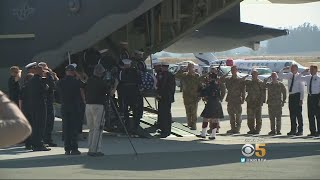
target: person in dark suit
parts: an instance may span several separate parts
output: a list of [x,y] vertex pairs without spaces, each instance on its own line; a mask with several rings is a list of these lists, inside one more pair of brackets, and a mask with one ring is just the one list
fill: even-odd
[[46,147],[43,142],[47,116],[46,95],[49,87],[46,83],[42,76],[44,72],[42,67],[36,65],[35,69],[35,73],[33,77],[26,83],[26,96],[29,97],[30,101],[30,105],[31,105],[29,109],[31,114],[31,119],[33,132],[31,137],[32,141],[32,146],[33,151],[48,151],[52,149]]
[[52,133],[54,125],[54,119],[55,119],[53,103],[54,101],[54,96],[55,84],[59,79],[56,74],[56,73],[51,70],[47,65],[45,62],[40,62],[39,65],[40,66],[46,71],[44,74],[45,79],[44,79],[46,83],[47,83],[49,87],[47,93],[47,120],[44,138],[44,143],[49,145],[51,147],[55,147],[58,145],[54,143],[52,137]]
[[9,94],[9,98],[17,105],[19,105],[19,98],[20,88],[19,81],[21,78],[21,71],[18,66],[12,66],[10,69],[10,77],[8,81]]
[[159,127],[161,131],[160,135],[160,138],[164,138],[168,137],[171,133],[172,116],[171,111],[171,105],[174,101],[174,96],[176,84],[175,83],[175,78],[173,74],[168,71],[169,64],[165,63],[162,63],[162,71],[157,85],[158,89],[157,88],[158,95],[157,100],[158,98],[158,119]]
[[[125,122],[126,122],[128,126],[132,124],[131,128],[130,129],[133,134],[137,134],[137,130],[139,126],[141,117],[139,109],[139,104],[138,100],[141,95],[140,89],[141,81],[141,77],[139,73],[135,68],[131,68],[131,63],[132,61],[128,59],[125,59],[121,61],[123,61],[125,68],[120,72],[119,79],[119,83],[122,87],[123,89],[122,94],[123,92],[123,110]],[[130,123],[129,118],[129,107],[132,109],[133,113],[133,123]]]
[[82,153],[78,149],[78,142],[77,140],[79,128],[80,114],[80,103],[82,94],[80,88],[81,90],[81,85],[80,81],[76,79],[75,74],[76,74],[75,70],[75,66],[69,64],[66,68],[66,76],[62,79],[58,81],[57,85],[57,89],[60,95],[61,101],[61,109],[63,126],[64,146],[65,151],[65,155],[79,155]]

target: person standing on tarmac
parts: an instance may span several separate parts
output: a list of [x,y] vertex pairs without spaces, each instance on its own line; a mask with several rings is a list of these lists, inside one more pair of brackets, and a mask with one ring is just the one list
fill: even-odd
[[212,131],[210,136],[209,138],[210,140],[214,140],[216,136],[217,129],[219,128],[219,119],[224,118],[223,110],[222,107],[221,102],[223,98],[221,94],[221,84],[218,79],[218,74],[212,73],[208,76],[209,82],[205,88],[201,90],[201,97],[203,97],[206,102],[205,108],[201,114],[201,117],[203,117],[202,130],[200,135],[197,135],[197,137],[204,138],[206,138],[207,129],[208,125],[208,122],[211,122]]
[[42,76],[44,72],[43,68],[37,65],[35,68],[35,73],[33,77],[26,83],[26,96],[30,98],[30,103],[31,107],[30,107],[32,127],[33,130],[31,138],[32,140],[32,146],[33,151],[48,151],[52,149],[46,147],[43,142],[47,116],[47,108],[46,101],[47,92],[49,87],[46,83]]
[[10,69],[10,77],[8,81],[9,94],[9,98],[18,105],[19,105],[19,101],[20,87],[19,81],[21,78],[21,71],[18,66],[12,66]]
[[[31,105],[32,100],[30,96],[30,95],[27,94],[28,90],[27,87],[28,81],[35,75],[31,73],[28,73],[25,78],[24,84],[22,85],[19,96],[19,107],[27,119],[31,126],[32,124],[32,118],[31,111],[32,103]],[[32,140],[30,135],[25,141],[25,149],[30,150],[32,150]]]
[[55,84],[59,79],[56,74],[56,73],[51,70],[47,65],[45,62],[40,62],[38,65],[42,67],[46,72],[44,73],[45,81],[48,85],[49,87],[47,93],[47,117],[45,133],[44,138],[44,143],[49,145],[49,147],[55,147],[58,145],[54,143],[52,137],[52,133],[54,125],[54,121],[55,119],[53,103],[54,103],[54,96]]
[[228,91],[226,99],[227,103],[228,101],[227,107],[228,113],[230,117],[230,121],[231,129],[226,132],[229,134],[239,134],[240,132],[242,120],[242,104],[244,103],[245,99],[245,87],[243,84],[243,80],[236,75],[238,71],[236,66],[232,66],[231,69],[232,76],[230,78],[226,78],[227,74],[221,77],[221,82],[225,82]]
[[262,109],[263,103],[265,103],[266,96],[265,87],[263,83],[259,78],[258,80],[258,71],[254,69],[252,71],[252,79],[250,80],[245,80],[244,83],[246,87],[247,95],[246,99],[247,103],[247,122],[249,130],[250,131],[246,133],[248,134],[260,134],[261,129],[262,125]]
[[[104,121],[104,110],[105,98],[108,91],[108,84],[103,79],[105,68],[101,64],[97,64],[94,69],[93,76],[88,79],[86,87],[86,108],[85,112],[86,114],[87,124],[89,128],[89,135],[88,142],[89,150],[87,154],[89,156],[101,156],[105,155],[101,151],[101,146]],[[115,93],[115,89],[113,89],[110,95],[111,97]]]
[[[272,135],[281,135],[281,123],[282,109],[286,101],[286,95],[287,95],[285,86],[284,85],[281,81],[278,81],[278,77],[276,72],[273,72],[270,77],[265,79],[264,82],[265,86],[267,89],[268,95],[267,100],[269,116],[271,127],[271,131],[267,134]],[[272,82],[268,83],[268,79],[272,79]]]
[[201,81],[204,79],[199,74],[195,72],[194,64],[190,63],[189,62],[187,69],[189,70],[186,72],[181,71],[183,70],[179,70],[177,74],[174,76],[178,79],[180,79],[180,82],[183,83],[183,98],[187,116],[188,126],[192,130],[196,130],[197,128],[196,124],[198,115],[197,112],[198,107],[198,103],[200,100],[199,91],[201,88]]
[[[305,71],[298,75],[298,78],[302,81],[306,83],[307,87],[308,96],[307,101],[308,112],[309,126],[310,134],[307,135],[310,136],[320,136],[320,77],[318,74],[318,67],[314,65],[310,65],[310,69],[311,70],[307,69]],[[303,75],[304,73],[308,73],[308,75]]]
[[[293,135],[294,136],[302,136],[303,134],[303,123],[302,108],[304,96],[304,88],[305,84],[299,77],[298,67],[297,64],[293,64],[289,67],[286,67],[279,71],[279,72],[278,76],[282,79],[287,79],[288,81],[289,100],[288,105],[289,103],[289,110],[291,125],[291,130],[286,134],[289,136]],[[291,72],[287,73],[284,73],[285,70],[289,70],[290,68]],[[297,121],[298,123],[298,128],[297,125]]]
[[64,142],[65,155],[79,155],[82,153],[78,149],[78,144],[77,139],[79,128],[79,123],[80,119],[79,114],[80,110],[81,92],[81,85],[79,81],[75,77],[76,71],[75,73],[76,68],[72,65],[68,65],[66,68],[66,76],[62,79],[58,81],[57,86],[61,99],[61,109],[63,126]]
[[124,118],[127,125],[131,125],[130,121],[129,120],[129,107],[132,109],[133,113],[133,126],[131,126],[131,132],[137,135],[137,131],[140,123],[140,116],[138,108],[139,104],[137,103],[139,95],[140,97],[141,95],[140,89],[141,83],[141,77],[137,70],[133,68],[129,68],[131,67],[131,63],[132,61],[128,59],[123,59],[125,60],[122,60],[124,64],[124,68],[121,72],[120,70],[119,81],[119,85],[121,85],[123,89],[122,88],[123,98],[123,106]]
[[162,63],[162,71],[160,75],[157,87],[158,97],[157,96],[158,102],[158,119],[159,127],[161,132],[159,135],[160,138],[164,138],[168,137],[171,133],[172,116],[171,111],[171,106],[174,101],[174,96],[176,84],[174,75],[168,71],[169,65],[168,63]]

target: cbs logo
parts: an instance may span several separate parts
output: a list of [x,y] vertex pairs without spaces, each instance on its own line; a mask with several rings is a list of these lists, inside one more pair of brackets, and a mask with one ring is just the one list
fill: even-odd
[[265,146],[267,145],[263,144],[255,144],[255,148],[253,145],[249,144],[245,144],[242,148],[241,150],[242,154],[246,157],[250,157],[254,155],[255,153],[255,156],[260,157],[264,157],[266,154],[266,150]]

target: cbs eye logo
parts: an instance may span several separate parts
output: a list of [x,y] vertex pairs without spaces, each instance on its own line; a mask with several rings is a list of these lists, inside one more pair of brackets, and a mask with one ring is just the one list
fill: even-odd
[[255,148],[253,145],[249,144],[245,144],[242,148],[241,150],[242,154],[246,157],[250,157],[254,155],[255,153],[255,156],[260,157],[264,157],[266,154],[266,150],[265,146],[267,145],[263,144],[255,144]]

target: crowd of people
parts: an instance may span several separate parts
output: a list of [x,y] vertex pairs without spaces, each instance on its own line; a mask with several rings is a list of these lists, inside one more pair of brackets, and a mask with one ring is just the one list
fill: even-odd
[[[307,136],[320,136],[320,84],[317,66],[310,66],[310,73],[308,69],[302,73],[298,73],[298,67],[294,64],[281,70],[279,73],[273,72],[271,76],[263,81],[258,78],[258,72],[253,69],[252,74],[252,79],[246,79],[247,77],[239,77],[237,74],[238,71],[236,65],[231,68],[231,76],[228,76],[229,73],[219,77],[218,69],[214,67],[208,75],[201,76],[195,72],[193,64],[188,64],[187,72],[179,71],[175,76],[183,82],[183,95],[189,128],[196,130],[197,114],[197,106],[201,96],[206,104],[201,116],[203,119],[201,135],[196,135],[201,138],[206,138],[207,133],[211,134],[209,139],[214,139],[219,129],[219,120],[225,116],[221,107],[221,103],[227,91],[227,95],[225,100],[227,103],[227,112],[230,118],[231,129],[226,132],[229,134],[240,134],[242,119],[242,104],[247,103],[247,123],[249,130],[246,134],[260,134],[262,126],[262,108],[264,103],[268,104],[268,110],[271,127],[271,131],[267,135],[281,135],[281,122],[282,110],[287,98],[287,91],[285,86],[280,79],[288,79],[289,103],[289,107],[291,126],[291,130],[286,134],[299,136],[303,135],[303,126],[302,107],[304,96],[304,88],[306,83],[308,95],[308,113],[310,134]],[[208,122],[210,122],[210,128],[207,132]],[[283,73],[290,69],[290,73]],[[202,93],[198,89],[202,89]],[[209,83],[204,81],[209,80]]]
[[[196,137],[203,138],[210,134],[209,139],[214,140],[220,128],[220,119],[224,118],[224,110],[221,104],[224,98],[227,103],[227,112],[230,118],[231,129],[226,132],[232,134],[240,133],[242,118],[242,104],[247,103],[248,134],[260,134],[262,126],[262,107],[264,103],[268,104],[271,129],[268,135],[280,135],[282,110],[287,98],[286,88],[279,78],[288,79],[289,105],[291,124],[291,131],[286,135],[303,135],[302,105],[304,96],[304,87],[306,82],[308,95],[308,115],[311,132],[308,136],[319,136],[320,118],[320,78],[317,72],[317,66],[310,66],[310,72],[297,73],[298,67],[293,64],[290,73],[284,73],[284,69],[278,73],[274,73],[264,81],[259,80],[257,71],[252,70],[252,79],[240,78],[237,74],[237,67],[233,66],[230,74],[221,75],[219,68],[212,68],[210,73],[201,76],[196,72],[193,64],[189,64],[186,72],[181,70],[174,75],[169,71],[169,63],[153,63],[155,75],[147,73],[144,54],[143,50],[137,50],[130,55],[127,42],[120,42],[119,58],[105,52],[94,66],[90,66],[92,74],[84,76],[80,75],[75,64],[70,64],[65,67],[65,76],[60,79],[54,71],[44,62],[34,62],[25,66],[28,73],[21,79],[21,69],[15,65],[10,68],[9,89],[9,97],[21,110],[32,127],[32,134],[25,141],[26,148],[35,151],[49,151],[51,147],[58,146],[53,141],[52,134],[55,116],[54,111],[55,92],[59,95],[61,106],[62,124],[65,155],[77,155],[82,153],[78,150],[78,139],[82,132],[82,127],[85,117],[89,130],[88,145],[89,149],[88,156],[103,156],[101,143],[103,129],[115,127],[128,129],[131,135],[139,135],[138,131],[144,108],[143,92],[147,90],[155,90],[158,103],[158,116],[157,127],[159,128],[157,136],[161,138],[167,138],[171,133],[171,125],[172,121],[171,106],[174,101],[175,87],[175,77],[183,82],[183,98],[186,111],[188,127],[193,130],[197,129],[197,116],[198,102],[202,99],[205,103],[205,107],[200,116],[203,118],[201,133]],[[111,120],[111,114],[116,114],[116,121]],[[132,110],[132,118],[129,117]],[[117,101],[114,95],[117,94]]]
[[[54,147],[58,145],[53,142],[52,134],[55,116],[53,107],[54,99],[58,95],[61,106],[62,126],[65,154],[68,155],[77,155],[82,153],[78,150],[78,140],[81,134],[84,116],[85,116],[89,130],[88,145],[89,147],[88,156],[102,156],[101,147],[102,132],[106,127],[117,126],[120,128],[128,129],[131,135],[139,136],[138,130],[140,121],[143,115],[143,97],[142,93],[146,90],[155,90],[157,95],[158,105],[158,124],[159,130],[157,136],[164,138],[171,134],[171,124],[172,120],[171,111],[171,105],[174,101],[175,85],[175,78],[168,70],[169,64],[155,64],[156,76],[148,74],[145,63],[144,52],[141,50],[136,50],[130,57],[126,42],[121,42],[120,56],[119,60],[109,53],[101,54],[101,57],[96,65],[92,67],[92,74],[88,74],[88,78],[83,78],[78,71],[76,64],[70,64],[65,67],[65,76],[60,79],[54,71],[50,69],[45,62],[33,62],[26,65],[27,74],[21,79],[21,71],[19,67],[13,65],[10,69],[11,76],[8,82],[10,99],[19,107],[31,125],[33,130],[31,136],[24,141],[26,149],[37,151],[51,151],[50,147]],[[112,120],[109,118],[111,113],[118,114],[120,119]],[[124,127],[122,127],[120,121],[124,121]],[[118,99],[115,98],[115,93],[117,93]],[[132,118],[129,117],[132,110]],[[108,101],[109,97],[112,102]]]

